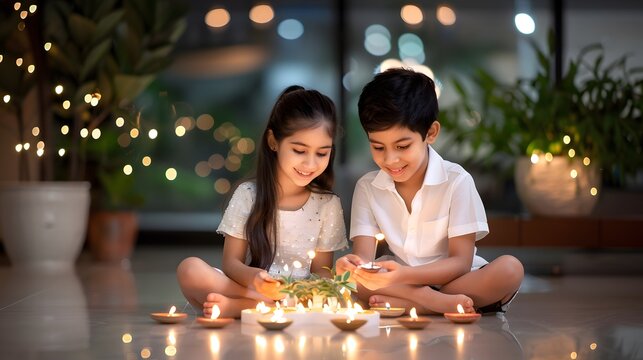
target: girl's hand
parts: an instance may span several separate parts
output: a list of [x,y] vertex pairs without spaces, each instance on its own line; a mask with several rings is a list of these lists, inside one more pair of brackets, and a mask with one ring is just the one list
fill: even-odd
[[362,259],[358,256],[354,254],[348,254],[336,260],[336,271],[337,275],[340,275],[347,271],[353,272],[358,266],[364,263]]
[[395,284],[399,284],[403,278],[406,266],[401,265],[394,261],[381,261],[374,264],[381,266],[385,271],[380,270],[380,272],[374,273],[370,273],[359,268],[354,271],[353,275],[356,280],[365,287],[370,290],[376,290],[382,288],[391,286]]
[[284,298],[287,295],[279,292],[281,283],[277,280],[270,276],[267,271],[263,270],[256,274],[253,280],[253,285],[256,291],[265,296],[271,299],[275,300],[279,300]]

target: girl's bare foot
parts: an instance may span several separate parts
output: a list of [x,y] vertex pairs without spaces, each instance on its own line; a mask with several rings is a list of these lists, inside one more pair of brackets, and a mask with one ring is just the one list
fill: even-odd
[[412,297],[415,299],[419,299],[422,301],[412,301],[407,299],[381,295],[374,295],[369,298],[369,305],[372,307],[384,307],[388,301],[392,307],[405,307],[407,312],[413,307],[416,307],[416,311],[423,314],[453,312],[457,312],[457,304],[462,305],[465,313],[471,313],[475,312],[473,305],[473,300],[467,296],[462,294],[453,295],[449,294],[445,294],[427,287],[416,290],[422,293]]
[[203,313],[205,317],[210,317],[212,313],[212,309],[216,304],[222,313],[218,317],[226,317],[239,318],[243,309],[255,308],[258,301],[246,298],[232,298],[216,293],[211,293],[207,295],[206,300],[203,304]]

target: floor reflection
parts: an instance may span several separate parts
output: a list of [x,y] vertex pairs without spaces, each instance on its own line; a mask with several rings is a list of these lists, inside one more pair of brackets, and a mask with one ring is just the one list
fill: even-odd
[[[643,359],[643,282],[641,277],[588,277],[528,278],[507,316],[484,316],[474,324],[456,325],[439,316],[431,317],[432,321],[425,330],[408,330],[398,325],[395,319],[382,318],[379,326],[364,327],[354,332],[343,332],[331,325],[293,325],[281,331],[268,331],[257,325],[235,322],[222,329],[205,329],[195,322],[197,312],[190,311],[178,287],[173,269],[180,260],[194,251],[179,252],[172,250],[138,254],[131,267],[111,266],[81,261],[74,271],[51,273],[36,273],[0,265],[0,358],[95,359],[337,359],[534,359]],[[178,310],[190,314],[185,322],[174,325],[160,325],[148,317],[150,312],[167,310],[170,305],[176,305]]]
[[42,273],[18,268],[10,268],[0,276],[0,288],[3,289],[0,296],[0,307],[1,313],[0,330],[2,342],[7,346],[0,346],[0,349],[8,350],[17,349],[26,354],[37,354],[53,352],[62,352],[77,351],[89,348],[90,340],[90,329],[88,309],[86,300],[80,280],[73,269]]

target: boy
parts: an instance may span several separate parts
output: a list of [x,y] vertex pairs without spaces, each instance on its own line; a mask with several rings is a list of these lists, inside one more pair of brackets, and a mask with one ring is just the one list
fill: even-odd
[[[360,121],[369,139],[373,160],[382,170],[367,173],[357,182],[353,197],[350,234],[354,252],[337,260],[337,273],[351,271],[359,286],[358,297],[372,307],[381,307],[388,303],[395,307],[415,308],[420,313],[434,313],[455,312],[458,304],[463,306],[466,312],[504,312],[520,286],[523,276],[523,265],[513,256],[504,255],[489,263],[476,254],[475,243],[489,233],[484,208],[471,176],[459,165],[442,159],[431,146],[439,136],[438,105],[433,81],[423,74],[404,69],[391,69],[378,75],[364,87],[358,103]],[[358,266],[370,261],[375,250],[376,233],[383,233],[395,259],[376,263],[383,268],[377,273],[369,273]]]

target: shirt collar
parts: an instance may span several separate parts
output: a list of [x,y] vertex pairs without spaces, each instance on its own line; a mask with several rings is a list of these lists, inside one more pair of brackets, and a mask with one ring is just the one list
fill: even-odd
[[[429,157],[428,166],[423,182],[423,186],[437,185],[448,181],[448,177],[443,158],[428,144]],[[391,176],[381,169],[372,182],[372,185],[381,189],[395,191],[395,184]]]

